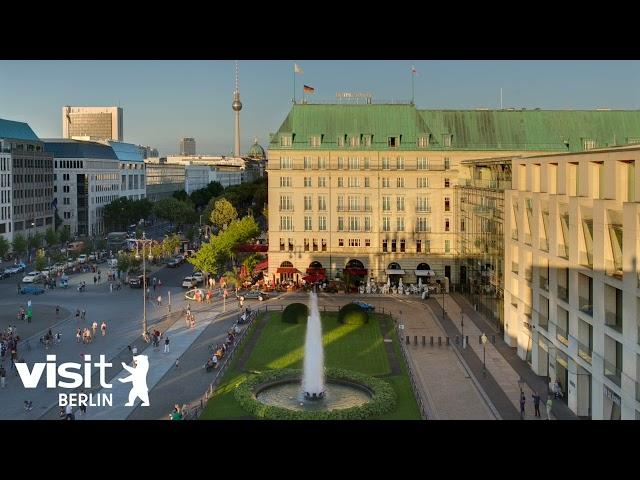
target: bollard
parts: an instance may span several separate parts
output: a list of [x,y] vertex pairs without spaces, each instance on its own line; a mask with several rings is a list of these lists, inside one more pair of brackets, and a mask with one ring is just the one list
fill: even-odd
[[434,342],[433,336],[431,336],[430,339],[430,345],[433,346]]
[[422,345],[425,346],[426,344],[426,338],[423,334],[422,339]]
[[407,334],[406,339],[406,344],[409,345],[410,345],[410,338]]
[[450,339],[447,335],[446,340],[446,346],[449,346],[450,344]]
[[438,336],[438,346],[441,346],[442,342],[441,340],[442,340],[440,336]]

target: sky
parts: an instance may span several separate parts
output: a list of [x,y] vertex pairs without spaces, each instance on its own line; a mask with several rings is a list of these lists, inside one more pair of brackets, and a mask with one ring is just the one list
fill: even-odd
[[[372,92],[374,102],[381,100],[411,100],[411,66],[416,65],[415,102],[418,108],[427,109],[499,108],[502,87],[504,108],[581,109],[605,108],[620,109],[640,109],[640,61],[467,61],[303,60],[243,60],[239,61],[241,102],[241,150],[245,153],[256,138],[266,149],[270,133],[277,131],[291,107],[294,79],[293,67],[296,62],[303,70],[303,75],[296,75],[296,96],[300,101],[303,83],[315,88],[315,94],[306,96],[309,101],[335,101],[336,92]],[[0,118],[27,122],[40,138],[54,138],[62,136],[61,111],[62,106],[121,106],[124,110],[124,141],[157,147],[163,156],[177,153],[180,137],[195,137],[198,154],[232,154],[234,139],[234,120],[231,108],[235,71],[234,62],[229,60],[183,61],[52,61],[0,61]]]

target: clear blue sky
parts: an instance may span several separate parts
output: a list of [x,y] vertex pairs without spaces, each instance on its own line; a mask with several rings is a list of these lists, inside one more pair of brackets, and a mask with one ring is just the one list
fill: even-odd
[[[296,76],[297,95],[300,99],[303,82],[317,90],[310,100],[332,100],[338,91],[371,92],[376,100],[408,100],[411,96],[411,65],[415,64],[418,74],[415,79],[415,98],[418,108],[497,108],[502,86],[504,107],[564,109],[618,108],[623,109],[640,109],[640,61],[325,61],[250,61],[240,61],[241,98],[244,107],[241,113],[241,140],[244,153],[256,136],[265,148],[270,134],[277,130],[291,106],[294,62],[303,68],[305,74]],[[118,105],[124,108],[124,141],[154,146],[164,155],[177,152],[179,137],[188,136],[196,138],[198,153],[229,154],[233,147],[233,117],[231,106],[234,83],[234,61],[123,61],[0,61],[0,117],[28,122],[39,137],[61,137],[61,107],[65,105]]]

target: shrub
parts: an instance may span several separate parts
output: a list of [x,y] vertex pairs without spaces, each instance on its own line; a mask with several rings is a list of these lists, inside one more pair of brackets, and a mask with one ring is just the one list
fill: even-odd
[[282,313],[282,320],[283,322],[295,324],[300,323],[306,323],[309,313],[307,305],[300,303],[292,303],[286,307]]
[[266,405],[258,401],[255,396],[255,388],[264,383],[281,379],[300,379],[302,374],[302,370],[283,369],[268,371],[251,377],[236,387],[235,398],[246,411],[258,419],[281,420],[359,420],[382,415],[391,411],[396,408],[396,394],[390,384],[380,379],[348,370],[332,368],[326,368],[325,373],[327,378],[347,380],[364,385],[374,393],[371,401],[359,406],[344,409],[328,411],[297,411],[275,406]]
[[338,315],[338,320],[340,323],[347,324],[362,325],[369,322],[369,315],[363,308],[358,305],[353,303],[349,303],[340,309]]

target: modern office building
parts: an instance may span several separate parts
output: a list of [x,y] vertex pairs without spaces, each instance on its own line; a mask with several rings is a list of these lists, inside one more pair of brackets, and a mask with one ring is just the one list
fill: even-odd
[[54,227],[53,156],[44,151],[43,143],[26,123],[0,119],[0,207],[0,233],[10,242],[18,233],[26,238],[37,233],[44,233],[46,229]]
[[577,151],[624,142],[626,138],[640,137],[640,111],[458,110],[419,110],[412,104],[370,104],[294,104],[278,131],[271,138],[268,155],[269,191],[269,280],[300,279],[308,269],[324,272],[329,278],[348,273],[362,281],[372,278],[380,282],[415,283],[428,269],[456,284],[460,281],[457,250],[459,227],[456,223],[457,202],[455,190],[462,162],[470,160]]
[[[640,419],[640,266],[638,260],[640,253],[640,145],[575,153],[536,156],[512,160],[513,188],[506,191],[504,227],[505,233],[505,340],[518,351],[518,355],[530,363],[535,373],[560,382],[570,409],[578,415],[598,419]],[[627,141],[638,142],[640,135]]]
[[97,236],[105,233],[102,213],[103,207],[120,196],[121,169],[119,160],[111,146],[103,143],[63,139],[45,139],[45,151],[54,155],[55,191],[58,213],[65,226],[73,236]]
[[149,158],[144,160],[146,171],[146,194],[149,199],[154,202],[163,198],[171,197],[173,193],[185,189],[185,165],[174,163],[176,164],[168,164],[165,157],[160,158]]
[[159,157],[159,153],[157,149],[153,147],[148,146],[138,145],[138,149],[139,148],[144,159],[148,158],[152,158]]
[[179,156],[189,156],[196,155],[196,142],[194,138],[187,137],[180,139],[179,148]]
[[90,107],[64,106],[62,109],[63,138],[68,139],[75,137],[91,137],[91,140],[110,140],[123,141],[124,137],[123,132],[123,110],[119,107]]
[[106,142],[113,150],[119,161],[120,175],[120,181],[119,196],[127,198],[130,200],[138,200],[146,197],[146,187],[144,155],[138,145],[128,143],[112,141]]

